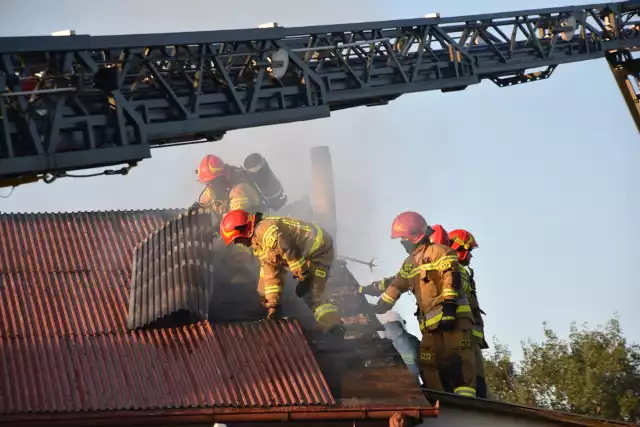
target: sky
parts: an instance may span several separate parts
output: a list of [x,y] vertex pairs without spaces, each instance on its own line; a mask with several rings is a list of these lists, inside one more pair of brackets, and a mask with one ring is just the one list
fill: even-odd
[[[639,168],[634,166],[640,157],[638,133],[604,60],[560,66],[549,80],[502,89],[487,81],[456,93],[429,92],[405,95],[385,106],[338,111],[327,119],[229,132],[222,141],[177,148],[158,149],[127,176],[59,180],[52,184],[32,184],[16,188],[9,198],[0,198],[0,212],[27,212],[163,208],[188,207],[202,191],[193,172],[204,154],[218,154],[231,164],[241,164],[246,155],[259,150],[283,183],[291,201],[301,198],[309,191],[309,148],[318,145],[329,145],[333,158],[339,222],[338,240],[341,254],[366,259],[376,257],[379,265],[373,273],[355,264],[351,270],[362,283],[396,273],[406,255],[399,243],[389,238],[392,219],[405,209],[423,213],[429,223],[470,230],[480,243],[473,260],[480,301],[485,312],[486,334],[512,346],[517,358],[521,339],[542,340],[542,321],[566,337],[571,322],[602,324],[617,312],[628,340],[640,343],[640,315],[637,310],[640,291],[636,250],[640,235]],[[488,0],[479,2],[437,0],[396,2],[376,0],[325,0],[301,4],[283,0],[244,0],[240,9],[232,3],[194,0],[181,4],[174,1],[1,0],[0,36],[44,35],[67,28],[91,35],[173,32],[256,27],[260,23],[276,21],[285,26],[341,23],[418,17],[434,12],[449,16],[570,5],[573,1]],[[396,309],[409,321],[409,331],[420,336],[413,316],[416,301],[409,295],[403,296]]]

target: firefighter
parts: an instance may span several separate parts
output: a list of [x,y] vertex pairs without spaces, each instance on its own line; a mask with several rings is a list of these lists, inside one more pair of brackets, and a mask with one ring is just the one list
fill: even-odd
[[[241,208],[253,212],[263,209],[263,204],[258,190],[254,184],[250,183],[243,169],[238,167],[227,165],[220,157],[210,154],[202,159],[197,170],[198,181],[205,184],[205,188],[200,195],[199,200],[191,206],[191,210],[201,208],[208,208],[217,213],[220,217],[233,208]],[[220,252],[221,257],[218,262],[231,266],[224,271],[229,275],[227,279],[231,284],[249,283],[255,280],[255,269],[252,265],[254,259],[249,251],[239,246]]]
[[234,209],[244,209],[251,212],[256,212],[265,208],[258,189],[248,179],[244,170],[238,167],[227,165],[220,157],[209,154],[203,158],[197,171],[198,181],[206,185],[194,207],[195,208],[201,207],[210,208],[220,215]]
[[[398,341],[399,345],[394,344],[395,348],[400,352],[411,373],[415,373],[417,366],[410,364],[410,360],[418,360],[420,349],[420,344],[418,340],[411,340],[412,334],[409,338],[405,335],[410,335],[404,328],[404,334],[400,333],[392,334]],[[367,286],[360,286],[359,293],[377,297],[381,296],[392,282],[395,276],[390,276],[374,282]],[[449,238],[447,232],[442,226],[437,224],[430,227],[433,231],[428,239],[433,243],[437,243],[447,245],[449,244]],[[397,326],[392,323],[385,323],[381,321],[388,333],[390,327],[397,331]],[[424,323],[420,316],[420,311],[418,306],[415,315],[420,326]],[[409,350],[408,341],[413,344]],[[393,310],[388,313],[395,313]],[[406,320],[402,319],[405,325]],[[449,391],[445,386],[446,391]]]
[[262,213],[252,214],[244,210],[232,210],[222,218],[220,229],[220,234],[227,245],[234,243],[250,247],[261,263],[258,291],[262,298],[270,319],[277,319],[280,315],[280,300],[287,267],[298,281],[295,292],[303,300],[313,313],[319,326],[330,335],[343,338],[345,330],[336,306],[327,301],[325,297],[325,286],[335,255],[332,237],[319,226],[307,222],[285,217],[263,217]]
[[487,398],[487,386],[484,371],[484,361],[482,350],[489,348],[484,336],[484,325],[482,314],[484,314],[479,305],[474,277],[474,271],[470,268],[470,263],[472,256],[472,250],[478,247],[477,241],[471,233],[462,229],[458,229],[449,232],[450,245],[452,249],[456,251],[459,260],[462,284],[466,294],[469,300],[474,320],[474,325],[472,331],[474,346],[475,357],[477,397]]
[[401,243],[409,255],[405,260],[400,271],[383,293],[376,306],[376,312],[380,314],[391,310],[402,294],[410,290],[415,294],[422,323],[423,336],[420,346],[420,370],[425,387],[430,389],[444,391],[444,387],[439,374],[439,369],[450,374],[455,394],[475,398],[475,359],[472,344],[472,333],[473,319],[469,302],[462,287],[459,263],[455,252],[448,246],[430,242],[429,236],[434,232],[423,217],[415,212],[403,212],[393,220],[391,238],[401,239]]

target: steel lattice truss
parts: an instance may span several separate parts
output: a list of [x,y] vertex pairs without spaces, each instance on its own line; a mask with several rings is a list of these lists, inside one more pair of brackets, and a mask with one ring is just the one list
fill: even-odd
[[[297,28],[276,28],[190,33],[119,36],[24,37],[0,39],[0,178],[41,175],[64,176],[64,171],[133,162],[150,157],[150,147],[196,140],[218,140],[228,130],[328,117],[331,111],[359,106],[384,104],[403,94],[437,89],[445,91],[459,90],[488,78],[501,87],[547,78],[558,64],[603,58],[608,51],[632,51],[640,42],[640,1],[438,19],[420,19]],[[5,179],[5,186],[17,182]],[[531,68],[547,67],[539,72]]]

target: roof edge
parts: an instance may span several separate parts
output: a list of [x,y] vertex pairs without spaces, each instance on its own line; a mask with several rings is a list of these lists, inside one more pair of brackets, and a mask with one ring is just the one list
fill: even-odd
[[302,406],[279,408],[244,409],[236,408],[193,408],[168,410],[114,411],[88,411],[69,413],[53,413],[4,415],[0,416],[0,425],[17,424],[23,427],[33,427],[42,425],[53,426],[128,426],[155,423],[206,424],[234,422],[277,422],[387,420],[397,413],[401,413],[421,419],[438,417],[438,403],[434,406],[396,406],[346,407],[338,405],[332,406]]
[[634,425],[622,422],[565,412],[555,411],[539,408],[479,398],[470,398],[454,395],[449,393],[430,390],[424,390],[426,396],[437,400],[446,407],[448,406],[507,415],[524,417],[541,420],[553,421],[572,426],[591,427],[631,427]]

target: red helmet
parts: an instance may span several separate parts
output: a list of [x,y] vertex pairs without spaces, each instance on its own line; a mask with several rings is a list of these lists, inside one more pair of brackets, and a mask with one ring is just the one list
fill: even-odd
[[432,226],[433,232],[430,236],[429,239],[432,243],[436,243],[444,245],[449,246],[450,240],[446,230],[442,226],[438,224]]
[[465,230],[461,229],[456,229],[449,233],[450,244],[451,248],[457,252],[459,260],[464,261],[468,258],[469,252],[473,249],[478,247],[477,242],[474,237],[471,233]]
[[428,231],[429,227],[424,217],[418,213],[409,211],[402,213],[395,218],[392,225],[391,238],[398,238],[406,240],[414,244],[416,244],[424,238]]
[[230,245],[234,241],[239,238],[249,238],[253,235],[255,222],[255,215],[249,213],[243,210],[232,210],[223,217],[220,224],[220,233],[226,245]]
[[198,180],[202,183],[208,183],[221,176],[228,178],[230,177],[230,170],[221,158],[214,155],[207,155],[201,160],[199,168],[197,172]]

